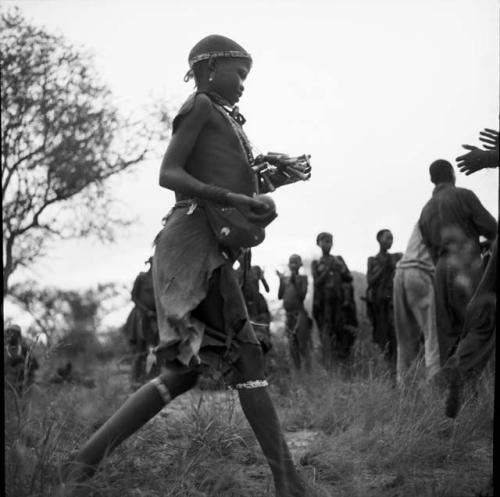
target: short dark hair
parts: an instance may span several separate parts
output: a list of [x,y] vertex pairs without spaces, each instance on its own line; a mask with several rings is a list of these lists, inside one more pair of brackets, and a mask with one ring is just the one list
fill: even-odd
[[429,170],[431,181],[435,184],[452,181],[454,177],[453,167],[450,162],[442,159],[438,159],[430,165]]
[[289,258],[289,262],[295,261],[302,265],[302,259],[300,255],[296,254],[291,254]]
[[327,232],[322,232],[318,234],[316,240],[316,244],[319,245],[320,241],[326,238],[328,238],[332,240],[333,243],[333,237],[331,233]]
[[377,241],[379,241],[380,242],[382,235],[387,232],[391,233],[392,232],[388,229],[382,229],[377,232],[376,237]]

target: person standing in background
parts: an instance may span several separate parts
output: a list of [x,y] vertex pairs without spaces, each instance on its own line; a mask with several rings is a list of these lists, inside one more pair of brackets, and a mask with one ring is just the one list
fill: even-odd
[[320,259],[312,261],[311,267],[314,284],[313,305],[313,316],[318,328],[321,348],[323,366],[328,370],[332,368],[335,359],[342,361],[348,360],[355,338],[350,321],[351,316],[349,300],[350,296],[349,287],[352,283],[353,278],[343,258],[330,254],[333,244],[333,238],[331,233],[323,232],[317,235],[316,242],[322,252]]
[[430,253],[436,268],[435,279],[436,285],[437,323],[441,366],[445,363],[455,349],[463,329],[466,309],[483,273],[483,265],[481,256],[480,235],[493,242],[497,232],[497,224],[493,216],[486,210],[477,197],[471,190],[455,186],[455,175],[453,167],[448,161],[439,159],[433,162],[429,167],[430,179],[435,186],[431,198],[422,209],[419,224],[423,240]]
[[299,274],[300,267],[302,266],[302,260],[300,255],[292,254],[289,258],[288,266],[291,274],[288,277],[277,271],[276,272],[280,280],[278,295],[278,299],[283,300],[283,305],[286,312],[286,329],[289,345],[290,355],[294,365],[297,370],[301,369],[303,363],[307,372],[311,372],[312,321],[304,307],[304,302],[307,292],[308,283],[307,276]]
[[394,327],[393,304],[393,281],[396,264],[402,257],[402,253],[390,253],[389,251],[393,244],[393,235],[389,229],[382,229],[377,233],[376,238],[379,244],[379,251],[377,255],[368,258],[367,267],[367,291],[366,300],[371,311],[372,329],[373,342],[377,344],[382,351],[388,364],[393,372],[396,368],[396,337]]
[[403,384],[405,373],[416,358],[423,338],[424,346],[424,355],[427,377],[429,381],[438,373],[440,366],[439,344],[437,334],[434,276],[435,269],[429,252],[423,242],[418,223],[414,227],[405,252],[400,260],[396,265],[393,294],[394,320],[397,345],[397,378],[398,384]]

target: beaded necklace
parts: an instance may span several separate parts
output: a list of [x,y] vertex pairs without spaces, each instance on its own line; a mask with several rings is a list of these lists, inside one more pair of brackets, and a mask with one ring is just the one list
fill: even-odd
[[234,131],[247,158],[250,167],[254,161],[253,147],[242,127],[242,126],[246,121],[243,115],[239,113],[238,107],[229,108],[227,104],[216,94],[210,91],[208,95],[211,99],[215,107],[231,126]]

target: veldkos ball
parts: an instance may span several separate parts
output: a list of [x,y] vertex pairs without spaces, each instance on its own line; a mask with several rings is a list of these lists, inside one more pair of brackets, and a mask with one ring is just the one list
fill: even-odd
[[265,207],[253,209],[250,212],[249,220],[258,226],[265,227],[277,217],[275,201],[271,197],[267,195],[261,194],[253,197],[254,199],[259,201],[265,204]]

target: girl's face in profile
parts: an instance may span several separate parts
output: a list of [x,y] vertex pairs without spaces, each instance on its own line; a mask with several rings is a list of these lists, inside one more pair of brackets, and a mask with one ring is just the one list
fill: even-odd
[[249,60],[244,58],[219,58],[215,60],[215,66],[212,75],[212,80],[210,84],[211,89],[217,93],[232,105],[236,104],[242,96],[244,89],[244,82],[250,70],[251,65]]

